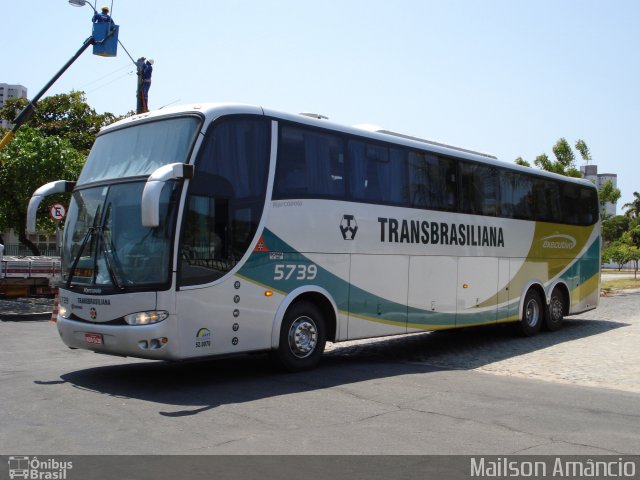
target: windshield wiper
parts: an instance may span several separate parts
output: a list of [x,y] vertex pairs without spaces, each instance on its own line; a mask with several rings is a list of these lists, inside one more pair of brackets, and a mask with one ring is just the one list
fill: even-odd
[[93,234],[94,227],[89,227],[86,233],[79,250],[75,258],[71,268],[69,272],[67,281],[66,286],[67,289],[70,288],[73,279],[75,275],[75,271],[76,269],[82,254],[85,248],[87,243]]
[[[99,226],[95,226],[93,227],[89,227],[78,252],[75,258],[69,273],[66,286],[70,288],[78,264],[84,250],[88,242],[95,232],[99,235],[98,242],[102,244],[102,249],[105,260],[105,262],[109,276],[114,286],[121,291],[125,290],[125,288],[118,277],[117,269],[115,267],[116,263],[107,245],[107,240],[105,236],[103,227]],[[94,260],[94,272],[97,270],[96,265],[97,261]],[[97,251],[96,253],[96,260],[97,260]]]

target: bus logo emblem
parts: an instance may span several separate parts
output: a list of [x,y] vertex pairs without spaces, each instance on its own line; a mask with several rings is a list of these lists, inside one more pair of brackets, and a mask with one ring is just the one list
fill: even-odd
[[195,346],[196,348],[211,347],[211,333],[209,329],[205,328],[200,328],[196,335],[196,339]]
[[554,249],[571,250],[576,246],[577,242],[575,238],[569,235],[556,234],[542,238],[543,248],[548,249]]
[[339,227],[342,234],[344,240],[354,240],[356,234],[358,229],[357,223],[354,216],[345,214],[342,219]]

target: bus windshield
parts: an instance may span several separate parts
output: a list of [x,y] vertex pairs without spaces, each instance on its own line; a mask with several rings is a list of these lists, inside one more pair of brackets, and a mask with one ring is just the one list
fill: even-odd
[[107,289],[126,290],[158,286],[169,283],[170,257],[178,190],[176,182],[170,182],[164,187],[160,204],[161,226],[154,228],[143,227],[141,223],[140,201],[145,182],[139,181],[76,190],[71,201],[63,243],[62,268],[63,279],[68,286],[101,287]]
[[109,132],[101,135],[96,139],[77,183],[79,185],[100,181],[143,175],[148,175],[163,165],[178,162],[186,162],[198,128],[201,121],[198,116],[170,118],[139,124]]
[[162,223],[154,229],[142,227],[140,205],[146,177],[164,164],[187,161],[201,122],[200,117],[192,115],[154,120],[106,132],[97,138],[77,183],[79,188],[73,195],[65,228],[62,255],[63,279],[68,287],[77,286],[121,290],[158,287],[169,283],[171,244],[174,237],[177,188],[176,182],[168,182],[163,190],[160,208]]

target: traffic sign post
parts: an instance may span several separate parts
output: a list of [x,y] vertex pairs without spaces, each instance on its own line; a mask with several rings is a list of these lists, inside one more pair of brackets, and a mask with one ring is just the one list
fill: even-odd
[[59,203],[55,203],[51,205],[49,213],[51,218],[56,222],[56,245],[57,249],[61,249],[61,244],[60,225],[60,221],[64,219],[66,215],[66,209],[64,205]]

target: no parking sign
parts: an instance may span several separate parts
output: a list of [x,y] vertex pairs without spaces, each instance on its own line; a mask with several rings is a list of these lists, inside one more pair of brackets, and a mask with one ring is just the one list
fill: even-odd
[[50,216],[54,221],[58,222],[62,220],[66,215],[66,209],[63,204],[58,203],[54,203],[50,208]]

